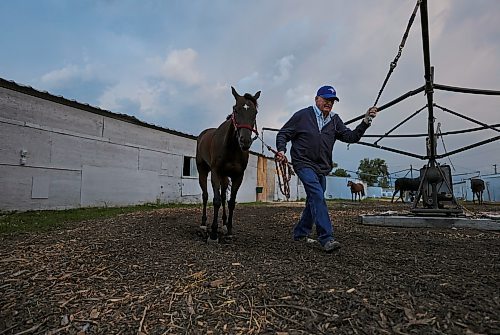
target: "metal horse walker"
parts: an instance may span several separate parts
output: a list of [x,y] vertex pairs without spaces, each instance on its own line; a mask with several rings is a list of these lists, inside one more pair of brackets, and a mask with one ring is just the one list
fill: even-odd
[[[421,171],[421,182],[411,210],[414,214],[449,215],[459,215],[464,212],[458,204],[453,194],[451,178],[451,172],[442,171],[448,166],[437,164],[437,159],[447,157],[500,139],[500,135],[442,154],[437,154],[437,138],[434,127],[434,107],[480,125],[481,127],[472,128],[444,133],[440,133],[440,136],[471,132],[480,130],[489,129],[500,132],[497,128],[500,124],[488,125],[440,106],[433,102],[433,95],[434,89],[463,93],[487,95],[500,95],[500,91],[457,87],[450,86],[434,83],[434,68],[430,64],[429,28],[428,19],[427,0],[418,0],[411,16],[399,47],[398,54],[390,64],[390,68],[376,99],[374,105],[376,105],[401,55],[411,26],[416,15],[417,10],[420,9],[423,48],[425,85],[408,92],[393,100],[379,107],[378,112],[386,109],[418,93],[425,92],[427,99],[427,104],[382,135],[366,135],[362,137],[379,137],[374,143],[360,141],[356,143],[392,152],[423,160],[429,161]],[[382,146],[377,143],[385,137],[422,137],[427,136],[427,156],[420,155],[393,148]],[[428,112],[428,134],[389,135],[389,134],[426,108]],[[364,114],[345,122],[346,125],[365,118]],[[451,193],[444,195],[437,193],[441,188],[438,184],[443,186]],[[450,202],[456,207],[452,208],[444,208],[442,201]],[[424,208],[417,208],[421,197],[423,197]],[[262,128],[262,137],[265,130],[277,131],[280,129],[270,128]],[[264,150],[264,141],[262,148]]]
[[[376,100],[376,104],[389,78],[396,65],[418,7],[420,8],[423,48],[425,79],[425,85],[407,93],[393,100],[378,108],[379,112],[407,98],[424,91],[427,97],[427,105],[404,120],[383,135],[367,135],[363,137],[380,137],[373,144],[361,141],[356,143],[408,156],[429,161],[421,171],[421,183],[411,211],[416,214],[432,214],[458,215],[463,213],[462,208],[458,204],[453,194],[450,172],[446,173],[443,168],[436,160],[482,145],[498,140],[500,136],[496,136],[443,154],[438,155],[436,151],[437,138],[434,128],[434,106],[444,111],[458,116],[482,126],[482,127],[447,133],[458,133],[474,131],[484,129],[490,129],[500,132],[496,125],[488,125],[440,106],[433,102],[433,95],[434,89],[464,93],[488,95],[500,95],[500,91],[476,89],[448,86],[434,83],[434,68],[430,64],[429,28],[428,21],[427,0],[418,0],[400,45],[398,54],[391,64],[390,69]],[[426,106],[428,111],[428,133],[421,135],[412,135],[413,137],[422,136],[427,136],[427,155],[423,156],[388,147],[380,146],[378,142],[425,108]],[[443,182],[450,193],[444,197],[438,193],[438,184],[443,185]],[[443,202],[451,202],[455,208],[444,208]],[[364,114],[346,122],[348,124],[362,119]],[[419,201],[422,196],[424,208],[418,208]],[[408,137],[404,135],[393,135],[390,137]]]

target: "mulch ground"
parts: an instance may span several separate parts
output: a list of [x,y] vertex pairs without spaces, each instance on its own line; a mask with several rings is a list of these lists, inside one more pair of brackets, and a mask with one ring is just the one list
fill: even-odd
[[[178,208],[128,214],[115,218],[72,223],[64,228],[47,233],[0,236],[0,334],[310,334],[500,334],[500,232],[465,229],[413,229],[364,226],[357,223],[358,215],[374,211],[407,210],[409,205],[370,201],[356,203],[346,202],[329,203],[341,250],[329,255],[316,245],[291,241],[291,228],[300,216],[302,204],[249,206],[240,204],[236,207],[234,237],[231,243],[207,245],[199,235],[201,208]],[[474,212],[500,212],[499,205],[467,205]]]

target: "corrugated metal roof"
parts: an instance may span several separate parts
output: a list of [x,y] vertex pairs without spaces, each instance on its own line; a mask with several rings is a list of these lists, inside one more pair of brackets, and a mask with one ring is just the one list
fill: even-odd
[[39,91],[30,86],[21,85],[15,82],[0,78],[0,87],[8,89],[39,98],[86,111],[108,117],[131,123],[149,128],[166,132],[172,134],[191,139],[196,139],[197,136],[170,129],[147,123],[136,118],[136,117],[124,114],[113,113],[113,112],[106,110],[73,100],[67,99],[62,96],[57,96],[45,91]]
[[[33,88],[34,87],[19,84],[14,81],[7,80],[0,77],[0,87],[8,89],[50,101],[71,107],[87,111],[93,113],[127,122],[149,128],[166,132],[175,135],[190,139],[196,140],[197,136],[166,128],[145,122],[138,119],[136,117],[125,114],[114,113],[108,110],[106,110],[73,100],[67,99],[62,96],[57,96],[45,91],[40,91]],[[268,158],[273,158],[257,152],[250,151],[251,154]]]

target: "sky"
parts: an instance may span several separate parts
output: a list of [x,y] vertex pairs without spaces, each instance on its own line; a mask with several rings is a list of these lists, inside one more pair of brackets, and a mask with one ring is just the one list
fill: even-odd
[[[257,125],[265,144],[275,148],[275,132],[261,128],[279,128],[298,110],[313,104],[317,89],[324,85],[334,85],[340,100],[333,109],[346,122],[364,113],[374,102],[396,54],[416,1],[390,0],[359,0],[351,1],[329,0],[209,0],[178,1],[174,0],[93,0],[77,1],[55,0],[0,1],[0,77],[40,90],[117,113],[134,116],[142,121],[197,136],[203,129],[218,126],[233,109],[232,85],[240,94],[261,92]],[[500,0],[440,0],[428,2],[430,57],[436,84],[500,91]],[[425,84],[420,16],[418,12],[396,67],[379,100],[379,106]],[[487,124],[500,123],[499,110],[500,96],[466,94],[435,90],[434,103]],[[336,142],[333,159],[344,170],[356,171],[362,158],[385,159],[390,172],[422,167],[427,161],[361,145]],[[443,159],[438,163],[451,165],[453,174],[471,173],[492,174],[496,163],[500,172],[500,142],[496,141]],[[426,96],[421,93],[380,112],[365,135],[381,135],[427,104]],[[441,154],[499,135],[494,129],[457,135],[450,135],[438,140],[437,154]],[[421,155],[426,155],[425,137],[413,138],[384,138],[378,144]],[[443,132],[472,128],[478,125],[459,117],[435,109],[436,126]],[[416,116],[396,129],[392,134],[427,133],[428,115],[425,109]],[[252,146],[253,151],[272,155],[257,139]],[[374,142],[375,138],[363,138],[367,142]]]

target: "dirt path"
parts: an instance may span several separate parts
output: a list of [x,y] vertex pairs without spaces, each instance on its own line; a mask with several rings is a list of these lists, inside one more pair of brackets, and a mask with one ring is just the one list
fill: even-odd
[[[117,218],[82,222],[48,233],[0,237],[0,334],[34,333],[45,334],[293,334],[500,334],[500,233],[473,230],[409,229],[361,226],[357,222],[357,215],[375,211],[408,209],[408,205],[367,201],[360,204],[337,202],[329,204],[341,250],[327,255],[316,245],[291,241],[291,227],[299,218],[301,206],[236,206],[234,239],[231,244],[206,245],[199,235],[200,209],[163,209],[152,212],[127,214]],[[470,205],[471,210],[500,212],[500,206],[487,205],[479,207]]]

